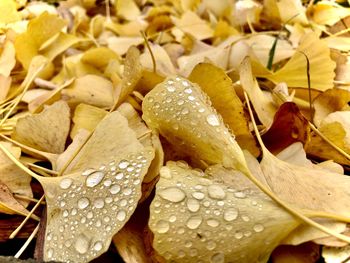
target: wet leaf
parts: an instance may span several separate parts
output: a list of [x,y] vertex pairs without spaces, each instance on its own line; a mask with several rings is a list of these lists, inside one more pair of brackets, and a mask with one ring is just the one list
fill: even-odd
[[224,121],[232,131],[235,136],[235,138],[242,149],[248,149],[253,155],[258,156],[259,154],[259,149],[257,148],[255,140],[249,130],[248,126],[248,122],[245,115],[243,105],[235,92],[231,79],[227,76],[223,70],[211,64],[205,63],[199,63],[194,69],[188,79],[193,82],[198,84],[203,91],[209,96],[213,106],[222,117]]
[[151,204],[149,226],[154,234],[153,246],[158,253],[168,261],[192,262],[194,257],[198,260],[211,260],[211,262],[249,262],[266,261],[272,251],[283,238],[294,228],[298,225],[297,221],[268,198],[240,172],[230,169],[226,169],[218,165],[208,168],[205,172],[194,170],[182,163],[169,162],[161,170],[160,180],[157,185],[156,195]]

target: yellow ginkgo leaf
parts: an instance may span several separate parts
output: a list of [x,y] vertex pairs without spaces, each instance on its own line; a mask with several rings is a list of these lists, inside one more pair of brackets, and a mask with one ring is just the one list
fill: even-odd
[[75,109],[74,114],[72,120],[74,124],[70,133],[70,138],[74,138],[77,133],[78,133],[80,129],[85,129],[91,132],[93,132],[95,128],[102,119],[106,116],[107,112],[107,111],[104,110],[87,104],[83,104],[83,103],[78,105]]
[[213,37],[214,35],[214,31],[206,21],[201,19],[197,14],[191,11],[187,11],[182,14],[181,18],[179,18],[173,17],[173,21],[176,26],[181,30],[186,33],[198,40],[201,40]]
[[16,3],[14,0],[4,0],[0,1],[0,9],[2,13],[1,17],[0,18],[0,26],[1,28],[1,24],[6,24],[16,22],[20,20],[21,19],[21,15],[20,14],[17,10]]
[[134,0],[125,0],[121,1],[117,1],[115,6],[117,15],[122,18],[126,19],[130,21],[136,20],[140,14],[140,11],[137,5]]
[[96,67],[96,68],[101,69],[105,68],[108,65],[109,61],[113,59],[117,60],[120,58],[119,57],[115,52],[108,48],[104,47],[99,47],[97,48],[92,48],[85,52],[81,59],[82,62],[89,64]]
[[[13,43],[10,41],[6,41],[4,44],[2,52],[0,56],[0,74],[4,76],[5,77],[9,77],[11,72],[14,67],[16,63],[15,53],[15,49]],[[1,6],[0,9],[1,11]]]
[[307,58],[309,61],[309,66],[310,82],[311,88],[323,91],[333,87],[333,82],[335,75],[334,71],[335,67],[335,63],[330,56],[330,50],[325,41],[319,39],[315,33],[308,33],[301,39],[300,44],[295,53],[287,63],[279,70],[275,72],[261,71],[260,72],[256,71],[254,65],[253,68],[254,75],[258,77],[264,77],[274,82],[274,83],[285,82],[290,87],[295,87],[308,88],[308,81],[307,74],[308,76]]
[[207,95],[203,93],[198,85],[180,77],[168,77],[165,81],[159,84],[150,91],[146,96],[142,104],[143,114],[143,118],[150,128],[158,130],[179,152],[184,152],[198,162],[204,162],[208,164],[213,164],[222,163],[230,167],[236,167],[239,169],[245,169],[245,162],[243,153],[218,114],[208,103]]
[[156,188],[156,193],[151,205],[149,226],[154,235],[153,248],[168,262],[193,262],[193,259],[214,262],[266,262],[270,254],[283,238],[300,223],[288,214],[265,195],[239,171],[224,168],[219,165],[211,166],[204,172],[192,169],[181,162],[168,162],[166,166],[161,169],[159,181]]
[[[26,117],[18,120],[14,133],[12,135],[12,139],[38,150],[50,153],[62,153],[65,147],[66,140],[69,133],[70,125],[70,110],[66,102],[62,101],[59,101],[48,107],[41,113]],[[58,119],[57,116],[61,116]]]
[[322,25],[326,25],[330,26],[334,24],[343,18],[344,18],[350,15],[350,8],[346,8],[334,2],[326,1],[320,1],[315,4],[311,5],[309,12],[310,12],[313,21],[318,24]]
[[22,64],[25,69],[28,69],[31,59],[38,54],[38,51],[45,42],[60,32],[65,25],[65,21],[54,15],[49,14],[45,12],[38,17],[30,21],[27,31],[23,33],[16,37],[15,43],[16,53],[17,58]]
[[190,75],[189,80],[198,84],[205,93],[209,96],[213,106],[223,118],[223,120],[230,128],[235,136],[235,138],[242,149],[248,149],[253,155],[258,156],[259,154],[259,149],[257,148],[255,140],[249,130],[248,125],[248,121],[245,116],[242,102],[241,102],[233,88],[232,81],[223,70],[209,63],[199,63],[194,69]]
[[112,106],[114,102],[114,90],[112,82],[107,79],[93,74],[89,74],[78,78],[67,88],[62,91],[62,95],[66,95],[68,103],[75,105],[82,103],[88,104],[99,107],[104,108],[108,108]]
[[47,220],[44,244],[44,261],[52,260],[64,262],[70,261],[75,262],[87,262],[105,252],[109,247],[113,235],[121,229],[133,213],[142,194],[141,189],[141,184],[154,155],[153,147],[144,147],[137,138],[135,133],[128,125],[128,120],[117,111],[107,115],[99,124],[90,138],[72,162],[70,167],[62,177],[41,177],[31,173],[42,185],[45,192],[47,207]]

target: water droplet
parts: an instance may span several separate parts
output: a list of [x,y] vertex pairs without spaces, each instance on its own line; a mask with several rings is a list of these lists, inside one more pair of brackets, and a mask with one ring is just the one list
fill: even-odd
[[236,239],[241,239],[243,237],[243,233],[238,231],[238,232],[235,233],[234,236]]
[[128,171],[126,172],[132,172],[135,168],[132,166],[128,166],[126,170]]
[[188,108],[184,108],[181,110],[181,114],[184,115],[185,115],[189,113],[189,109]]
[[244,215],[241,217],[243,221],[248,222],[250,221],[250,218],[248,216]]
[[69,215],[68,210],[64,210],[62,214],[64,216],[62,217],[67,217]]
[[170,92],[174,92],[176,90],[175,86],[169,85],[168,87],[167,85],[167,90]]
[[200,203],[195,199],[191,199],[193,198],[187,200],[187,207],[189,211],[193,212],[197,212],[200,208]]
[[264,230],[264,226],[261,224],[256,224],[255,226],[254,224],[253,230],[258,233],[258,232],[262,232]]
[[101,220],[98,219],[95,224],[96,227],[101,227],[102,224]]
[[102,183],[107,187],[109,187],[112,183],[113,182],[109,179],[106,180]]
[[106,197],[105,200],[106,203],[109,204],[113,202],[113,198],[111,197]]
[[185,252],[183,250],[179,250],[178,255],[179,258],[182,258],[186,256]]
[[114,184],[116,185],[111,186],[109,190],[111,194],[116,194],[120,192],[121,188],[118,184]]
[[244,234],[244,236],[248,237],[252,235],[252,232],[248,231],[245,231]]
[[126,219],[126,212],[124,210],[120,210],[117,214],[116,218],[118,219],[116,220],[123,221]]
[[77,209],[73,208],[71,211],[71,215],[76,215],[77,213]]
[[210,240],[207,242],[207,246],[206,246],[208,250],[212,250],[215,249],[216,245],[216,243],[214,241]]
[[217,253],[216,253],[211,257],[210,262],[213,263],[224,263],[225,261],[225,255],[221,252]]
[[238,198],[242,199],[246,197],[246,194],[244,192],[238,191],[239,192],[235,192],[234,195],[237,199]]
[[94,187],[100,183],[104,177],[106,175],[102,172],[100,171],[96,171],[98,172],[95,172],[89,175],[86,179],[86,186],[90,187]]
[[238,215],[238,210],[234,208],[229,208],[225,211],[224,212],[224,216],[223,214],[224,220],[225,220],[229,222],[234,220],[237,219]]
[[198,112],[201,113],[205,112],[205,109],[204,108],[200,108],[199,107]]
[[116,174],[115,178],[118,180],[120,180],[124,177],[124,173],[120,172],[121,173]]
[[103,243],[100,241],[99,241],[95,242],[95,244],[93,245],[93,249],[96,251],[100,251],[103,247]]
[[81,197],[78,201],[78,208],[80,209],[84,209],[89,206],[90,202],[89,199],[88,199],[84,197],[82,199]]
[[65,189],[63,190],[67,189],[72,185],[73,181],[71,178],[65,178],[60,181],[60,185],[61,189]]
[[93,214],[90,210],[87,214],[87,218],[89,219],[93,218]]
[[215,219],[209,219],[206,221],[208,226],[215,227],[219,226],[220,222]]
[[192,193],[192,196],[198,200],[202,200],[205,196],[205,194],[201,192],[196,192]]
[[194,101],[195,99],[195,97],[191,95],[189,96],[188,97],[188,98],[190,101]]
[[211,198],[216,199],[224,199],[226,195],[226,194],[224,190],[221,186],[217,185],[211,185],[209,186],[208,187],[208,193]]
[[188,88],[184,90],[185,93],[190,94],[192,93],[192,89],[190,88]]
[[87,176],[96,171],[96,170],[92,168],[87,168],[89,169],[84,170],[82,173],[83,176]]
[[192,257],[194,257],[198,255],[198,250],[196,248],[192,248],[191,250],[190,248],[189,255]]
[[87,237],[83,234],[79,234],[77,238],[75,243],[74,246],[77,252],[81,254],[85,254],[88,251],[89,247],[89,241]]
[[123,190],[124,195],[128,195],[127,196],[131,194],[132,193],[132,189],[131,188],[127,188]]
[[48,258],[52,258],[53,256],[53,252],[54,252],[52,248],[51,248],[47,250],[47,254]]
[[172,177],[171,170],[167,167],[163,166],[160,170],[160,176],[163,178],[167,179],[171,179]]
[[99,199],[94,200],[94,207],[98,208],[99,209],[103,208],[104,206],[104,200],[101,198],[97,198]]
[[195,229],[199,227],[199,226],[202,222],[202,220],[201,216],[193,216],[188,219],[186,223],[187,227],[191,229]]
[[173,215],[169,217],[169,222],[173,223],[174,222],[176,221],[177,217],[174,215]]
[[209,114],[206,119],[207,123],[212,126],[219,126],[220,124],[218,117],[214,114]]
[[121,169],[124,169],[128,167],[129,163],[128,161],[124,160],[123,160],[119,163],[118,167]]
[[155,228],[157,232],[162,234],[163,233],[169,232],[168,231],[170,227],[168,222],[164,220],[160,220],[156,223]]
[[159,194],[162,198],[171,202],[181,202],[185,197],[185,193],[180,189],[176,187],[170,187],[162,190]]
[[186,102],[182,99],[179,99],[177,102],[178,105],[180,106],[184,104]]
[[146,99],[150,102],[153,102],[154,100],[154,98],[153,97],[149,97]]

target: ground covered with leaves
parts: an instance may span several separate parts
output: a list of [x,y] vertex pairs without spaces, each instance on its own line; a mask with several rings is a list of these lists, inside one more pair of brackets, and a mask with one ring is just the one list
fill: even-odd
[[[350,179],[348,175],[350,160],[350,63],[348,59],[350,48],[350,9],[348,1],[252,0],[174,0],[124,0],[116,1],[83,0],[49,1],[0,0],[0,241],[2,254],[18,257],[34,257],[38,260],[65,262],[116,262],[122,259],[126,262],[301,262],[350,262],[350,205]],[[19,250],[9,249],[20,244]]]

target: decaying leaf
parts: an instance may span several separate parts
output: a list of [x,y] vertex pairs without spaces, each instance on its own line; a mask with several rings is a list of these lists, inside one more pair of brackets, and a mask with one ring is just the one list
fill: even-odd
[[288,233],[298,225],[297,221],[268,198],[240,172],[230,169],[226,169],[218,165],[208,168],[205,172],[194,170],[182,163],[169,162],[161,170],[160,180],[157,185],[156,195],[151,204],[149,227],[154,234],[153,246],[156,251],[168,261],[183,262],[191,262],[195,259],[213,262],[266,262],[271,252]]
[[[50,153],[62,153],[64,150],[67,137],[69,133],[70,125],[70,110],[66,102],[61,101],[53,104],[54,105],[49,106],[41,113],[26,117],[18,120],[14,133],[12,135],[13,139],[28,146],[38,150]],[[61,116],[58,119],[57,116]]]
[[271,153],[277,153],[284,149],[291,144],[298,141],[304,144],[308,142],[310,130],[307,119],[301,114],[299,109],[294,103],[290,102],[286,102],[280,106],[274,117],[274,121],[268,131],[262,135],[264,143]]
[[242,103],[236,94],[231,79],[227,76],[223,70],[209,63],[200,63],[193,70],[188,79],[193,82],[198,84],[203,91],[208,95],[214,107],[222,117],[224,121],[232,131],[236,140],[242,149],[248,149],[253,155],[258,156],[259,154],[259,149],[257,148],[255,140],[249,130]]
[[[15,194],[19,194],[24,196],[31,197],[33,196],[32,190],[30,185],[31,177],[19,168],[0,150],[0,166],[1,182],[7,186],[11,192]],[[14,155],[16,159],[19,159],[21,155],[21,149],[15,146],[10,143],[4,142],[0,142],[6,148]],[[28,202],[23,200],[18,200],[25,208],[28,204]]]

